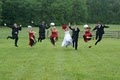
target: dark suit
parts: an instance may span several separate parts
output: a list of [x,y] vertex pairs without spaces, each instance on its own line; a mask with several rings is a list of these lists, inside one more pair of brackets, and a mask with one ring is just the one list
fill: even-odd
[[21,30],[21,27],[17,26],[19,27],[11,26],[7,26],[10,27],[12,30],[12,36],[8,36],[7,39],[11,38],[9,39],[15,39],[15,46],[18,47],[17,44],[19,37],[18,38],[19,30]]
[[47,26],[46,24],[42,24],[42,23],[38,25],[33,24],[34,26],[39,27],[39,32],[38,43],[40,41],[41,42],[44,38],[45,40],[45,29],[47,29],[51,26]]
[[96,44],[102,40],[102,37],[104,33],[104,28],[109,28],[109,26],[102,25],[98,25],[94,27],[96,28],[93,29],[93,31],[96,30],[96,38],[95,39],[97,40],[95,44],[96,45],[98,45]]
[[46,25],[44,24],[40,24],[39,27],[39,36],[38,41],[40,41],[41,42],[44,38],[45,40],[45,33]]
[[80,29],[78,27],[77,29],[71,28],[69,25],[69,27],[72,31],[72,36],[73,44],[73,48],[74,46],[76,51],[78,46],[78,41]]

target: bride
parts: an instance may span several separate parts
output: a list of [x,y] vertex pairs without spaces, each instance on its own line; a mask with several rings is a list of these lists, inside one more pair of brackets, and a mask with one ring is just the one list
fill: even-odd
[[67,25],[63,25],[62,28],[64,29],[65,33],[65,35],[61,46],[65,46],[66,47],[70,45],[72,45],[72,39],[70,34],[69,29]]

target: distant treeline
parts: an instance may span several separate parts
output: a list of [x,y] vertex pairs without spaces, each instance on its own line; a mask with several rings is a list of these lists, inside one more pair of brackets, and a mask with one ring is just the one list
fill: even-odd
[[120,0],[0,0],[0,21],[1,25],[4,23],[6,23],[10,24],[14,22],[16,22],[25,25],[29,24],[32,20],[33,21],[37,24],[43,20],[47,22],[47,23],[51,22],[55,22],[58,25],[65,23],[71,22],[75,24],[90,23],[96,23],[99,21],[103,22],[101,23],[114,24],[120,24]]

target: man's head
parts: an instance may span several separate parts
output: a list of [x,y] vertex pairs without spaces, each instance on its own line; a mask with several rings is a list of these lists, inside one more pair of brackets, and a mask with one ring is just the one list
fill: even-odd
[[45,24],[44,20],[43,22],[42,20],[42,24]]
[[100,26],[101,24],[100,20],[97,25]]
[[17,24],[16,23],[12,24],[15,26],[13,27],[17,27]]

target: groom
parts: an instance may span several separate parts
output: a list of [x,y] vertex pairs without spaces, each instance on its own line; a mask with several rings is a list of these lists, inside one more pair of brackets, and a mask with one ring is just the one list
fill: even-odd
[[72,27],[70,25],[69,23],[69,27],[72,31],[72,36],[73,48],[75,48],[76,51],[78,46],[78,41],[80,29],[75,25],[72,29]]

